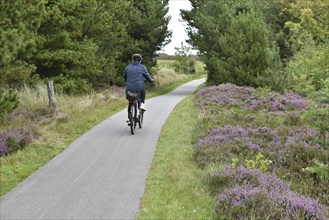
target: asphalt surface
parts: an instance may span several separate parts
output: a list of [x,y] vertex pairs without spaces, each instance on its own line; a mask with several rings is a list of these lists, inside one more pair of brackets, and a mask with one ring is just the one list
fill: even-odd
[[145,113],[143,129],[136,128],[136,134],[132,136],[126,123],[127,115],[126,109],[107,119],[83,135],[71,144],[62,152],[30,176],[15,188],[0,199],[0,219],[111,219],[135,219],[140,206],[140,199],[144,192],[147,176],[162,127],[175,106],[183,99],[194,91],[205,79],[200,79],[183,85],[172,92],[146,101],[147,110]]

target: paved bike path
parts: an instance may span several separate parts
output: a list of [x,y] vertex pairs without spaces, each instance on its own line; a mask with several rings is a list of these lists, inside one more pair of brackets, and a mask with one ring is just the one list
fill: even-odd
[[146,180],[161,129],[171,112],[178,103],[197,88],[197,86],[203,83],[204,79],[191,81],[181,86],[172,92],[146,101],[147,110],[144,120],[144,125],[142,129],[136,128],[136,134],[131,136],[129,128],[126,123],[127,115],[126,109],[107,119],[83,135],[71,144],[62,152],[30,176],[10,192],[3,196],[0,201],[0,219],[130,219],[134,219],[139,209],[140,199],[144,192]]

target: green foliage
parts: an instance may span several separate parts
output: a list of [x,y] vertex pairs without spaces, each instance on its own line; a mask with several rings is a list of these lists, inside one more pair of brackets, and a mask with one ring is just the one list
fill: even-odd
[[183,18],[189,23],[190,27],[188,33],[191,39],[190,43],[198,48],[205,62],[208,73],[208,84],[216,85],[221,83],[230,82],[239,85],[251,85],[256,86],[260,84],[258,79],[269,69],[271,64],[269,57],[270,46],[269,39],[270,33],[262,14],[255,3],[248,1],[241,1],[237,2],[220,0],[222,1],[191,1],[193,7],[191,11],[183,11]]
[[0,122],[2,122],[5,118],[7,114],[11,112],[16,108],[18,107],[19,102],[17,94],[14,91],[14,90],[2,88],[0,86]]
[[306,46],[295,54],[288,64],[286,70],[290,75],[289,84],[289,88],[301,94],[306,96],[311,94],[322,89],[325,85],[326,80],[329,79],[329,63],[327,62],[329,58],[329,43],[316,46]]
[[[244,164],[246,168],[251,169],[257,169],[261,171],[261,172],[265,172],[268,171],[268,167],[272,164],[272,161],[265,158],[263,154],[259,153],[256,156],[255,160],[245,160],[245,162]],[[239,164],[239,158],[235,157],[231,159],[233,160],[232,161],[231,166],[233,170],[236,169]]]
[[83,34],[94,41],[97,45],[97,62],[100,64],[101,74],[97,75],[97,80],[93,81],[93,84],[97,86],[103,86],[110,83],[111,84],[124,85],[122,78],[122,73],[121,69],[123,69],[127,61],[127,55],[128,51],[124,50],[127,46],[129,37],[128,32],[128,28],[129,20],[126,14],[131,8],[129,1],[113,1],[97,0],[96,8],[91,14],[89,19],[86,20],[83,29]]
[[257,77],[256,81],[256,85],[260,86],[261,87],[268,88],[272,89],[276,91],[283,92],[284,90],[287,86],[287,75],[284,71],[283,63],[281,59],[280,58],[280,52],[279,47],[278,47],[276,42],[273,42],[271,47],[268,48],[268,60],[270,65],[268,67],[262,74]]
[[36,65],[38,67],[36,73],[40,75],[43,78],[58,76],[62,74],[71,78],[83,78],[87,80],[95,81],[94,77],[100,73],[100,67],[97,61],[96,50],[97,52],[97,46],[93,41],[84,35],[83,30],[86,21],[90,19],[90,15],[96,10],[96,1],[83,0],[77,1],[67,1],[62,0],[58,1],[50,1],[46,8],[46,15],[42,22],[38,31],[38,53],[33,57],[33,61]]
[[285,2],[285,10],[281,10],[286,14],[286,19],[285,26],[289,31],[289,36],[288,41],[290,45],[293,52],[296,52],[301,49],[306,45],[304,44],[314,43],[314,45],[320,44],[328,40],[329,34],[329,18],[328,13],[326,13],[329,9],[329,5],[326,0],[313,1],[301,0],[295,0],[291,2]]
[[318,91],[310,95],[310,99],[311,98],[321,103],[329,103],[329,77],[325,80],[323,80],[323,85],[322,89],[321,89]]
[[246,168],[251,169],[257,169],[261,171],[262,172],[266,172],[268,169],[269,165],[273,164],[272,163],[272,161],[267,159],[260,153],[257,154],[255,160],[246,160],[245,162]]
[[0,85],[6,85],[15,86],[21,83],[28,82],[30,76],[35,70],[35,64],[28,61],[36,50],[37,43],[36,40],[36,32],[39,27],[45,11],[44,5],[44,1],[34,0],[29,1],[27,0],[19,0],[15,1],[1,1],[0,6]]
[[143,55],[143,60],[144,64],[150,68],[156,65],[153,59],[158,51],[164,46],[170,42],[169,38],[171,37],[171,31],[168,30],[168,25],[170,17],[166,16],[168,9],[168,4],[169,0],[160,1],[138,0],[131,0],[131,8],[126,13],[129,20],[127,29],[129,37],[125,46],[126,56],[124,62],[131,61],[131,55],[135,53],[139,53]]
[[72,80],[83,79],[91,83],[94,88],[103,87],[109,84],[123,85],[122,74],[125,65],[129,62],[133,53],[140,53],[144,55],[146,65],[150,68],[155,64],[154,59],[155,53],[168,43],[171,33],[167,27],[170,17],[165,16],[168,10],[168,0],[162,1],[132,1],[124,0],[120,1],[94,0],[18,0],[16,1],[1,1],[0,10],[0,85],[11,85],[15,86],[25,83],[34,83],[37,75],[44,79],[63,75]]
[[208,72],[208,83],[212,85],[229,82],[239,85],[247,85],[267,87],[282,92],[289,89],[304,95],[309,95],[321,90],[328,76],[329,42],[329,18],[328,14],[329,4],[324,0],[315,1],[301,0],[283,0],[279,1],[261,0],[228,1],[190,0],[192,7],[190,11],[182,10],[182,18],[190,24],[188,28],[189,42],[200,51]]
[[316,160],[314,166],[308,167],[301,169],[305,172],[307,172],[313,175],[313,176],[316,180],[325,181],[329,181],[329,165],[327,164],[323,164]]
[[175,65],[175,70],[177,73],[190,74],[195,74],[196,72],[195,63],[196,63],[194,59],[190,56],[189,57],[189,52],[191,48],[187,46],[184,46],[182,42],[181,45],[181,47],[174,48],[176,49],[175,56],[175,60],[174,67]]
[[89,93],[93,91],[92,86],[87,80],[80,78],[76,78],[74,79],[66,77],[62,75],[60,75],[58,76],[53,78],[55,86],[54,84],[54,86],[56,91],[60,93],[71,95],[79,95]]
[[324,146],[326,146],[327,136],[328,133],[329,135],[329,109],[328,107],[324,107],[322,108],[315,108],[309,111],[308,113],[308,117],[311,123],[318,128],[321,136],[321,138],[323,141]]
[[233,170],[236,169],[239,163],[239,159],[237,157],[233,157],[235,158],[232,158],[232,162],[231,165]]

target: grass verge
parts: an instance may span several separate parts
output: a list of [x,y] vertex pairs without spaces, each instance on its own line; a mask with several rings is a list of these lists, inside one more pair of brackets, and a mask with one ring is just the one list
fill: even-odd
[[203,174],[201,170],[197,168],[196,164],[193,158],[194,151],[192,142],[193,138],[196,120],[194,120],[196,113],[194,103],[194,96],[190,96],[179,104],[170,116],[163,129],[159,140],[147,181],[146,191],[142,199],[142,203],[140,211],[138,215],[138,219],[208,219],[212,217],[215,199],[211,198],[208,190],[202,180]]

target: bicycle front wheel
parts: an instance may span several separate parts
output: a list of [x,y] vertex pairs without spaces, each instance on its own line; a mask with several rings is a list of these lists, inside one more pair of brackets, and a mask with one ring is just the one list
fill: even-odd
[[134,102],[136,103],[132,106],[134,106],[133,115],[134,121],[133,119],[134,123],[134,130],[136,128],[138,121],[138,115],[137,102]]
[[136,128],[134,116],[135,114],[135,106],[134,104],[130,104],[129,109],[129,123],[131,134],[134,134],[135,126]]
[[138,119],[139,128],[142,128],[143,120],[143,115],[144,111],[142,110],[140,110],[139,113],[139,121]]

